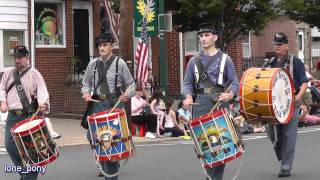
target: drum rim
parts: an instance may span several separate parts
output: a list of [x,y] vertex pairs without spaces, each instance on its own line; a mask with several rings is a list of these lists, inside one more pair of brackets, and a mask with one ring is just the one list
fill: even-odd
[[[114,109],[112,113],[116,113],[113,115],[103,117],[99,117],[99,116],[104,115],[109,113],[108,111],[104,111],[97,113],[94,114],[90,116],[88,116],[88,119],[89,123],[102,122],[113,120],[117,118],[125,116],[125,111],[122,109]],[[98,117],[100,118],[97,118]]]
[[123,152],[111,155],[97,155],[96,159],[100,161],[108,161],[119,160],[124,159],[130,157],[134,155],[134,150],[132,147],[131,151],[127,150],[128,151],[123,151]]
[[32,164],[28,164],[30,165],[35,166],[44,166],[56,160],[59,156],[60,155],[58,149],[57,149],[55,154],[54,154],[47,159],[44,159],[43,161]]
[[213,112],[210,112],[201,116],[197,117],[190,122],[188,124],[192,127],[197,126],[200,124],[200,120],[203,124],[204,123],[211,119],[209,118],[213,119],[211,117],[217,118],[221,116],[224,116],[224,112],[225,113],[228,111],[225,109],[219,109],[221,110],[217,110]]
[[214,162],[210,163],[204,163],[204,167],[207,169],[222,165],[227,163],[228,162],[229,162],[238,158],[243,154],[242,151],[238,151],[238,152],[234,154],[229,156],[223,160],[224,162],[223,164],[222,162],[218,160]]
[[[38,116],[35,117],[31,120],[29,119],[31,118],[28,118],[16,123],[10,130],[13,135],[17,135],[24,136],[31,133],[28,132],[33,132],[40,129],[39,127],[44,127],[45,123],[44,117],[36,117]],[[15,132],[15,130],[23,124],[30,122],[28,121],[34,121],[36,120],[40,120],[40,123],[37,125],[29,129],[23,130],[24,131]]]

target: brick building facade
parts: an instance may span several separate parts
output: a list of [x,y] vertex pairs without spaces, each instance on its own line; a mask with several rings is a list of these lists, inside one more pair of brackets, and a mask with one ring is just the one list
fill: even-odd
[[261,33],[257,36],[251,36],[251,49],[252,57],[266,57],[270,53],[274,52],[273,37],[276,32],[284,32],[288,37],[289,43],[289,48],[290,53],[300,56],[300,58],[307,61],[311,59],[311,30],[308,24],[302,23],[297,23],[285,16],[282,16],[277,19],[270,21]]
[[[62,3],[64,12],[64,25],[65,29],[64,34],[65,37],[64,46],[56,47],[36,46],[35,51],[35,66],[42,74],[47,84],[51,100],[51,110],[55,113],[70,113],[81,114],[85,108],[85,104],[81,98],[80,88],[79,84],[69,86],[66,80],[70,75],[72,67],[72,59],[75,55],[75,31],[83,31],[80,29],[74,29],[76,21],[74,21],[75,11],[85,6],[89,6],[89,8],[85,7],[88,11],[89,25],[89,32],[91,32],[89,40],[90,48],[90,57],[97,56],[97,51],[94,45],[94,39],[100,32],[100,11],[101,5],[99,0],[84,1],[70,0],[58,1]],[[166,49],[166,56],[168,64],[168,69],[167,94],[172,95],[181,95],[181,82],[184,68],[186,64],[184,48],[184,40],[182,35],[177,32],[174,31],[165,33]],[[229,54],[234,61],[239,78],[242,73],[242,52],[241,41],[236,41],[228,47]],[[159,79],[160,70],[159,55],[160,43],[158,37],[153,37],[151,41],[152,53],[153,75]],[[31,1],[28,0],[28,29],[31,30]],[[29,46],[31,48],[31,35],[29,30]],[[89,24],[91,20],[92,25]],[[47,1],[43,0],[42,3]]]

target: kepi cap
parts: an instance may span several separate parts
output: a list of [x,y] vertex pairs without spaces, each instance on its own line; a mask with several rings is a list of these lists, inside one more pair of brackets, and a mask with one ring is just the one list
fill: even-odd
[[211,32],[211,33],[216,35],[217,33],[217,31],[214,26],[208,23],[203,23],[199,25],[198,29],[198,33],[197,33],[198,35],[205,32]]
[[16,57],[27,57],[29,55],[29,51],[28,51],[26,46],[19,45],[20,46],[16,46],[14,49],[14,51],[13,56]]
[[285,33],[281,32],[278,32],[274,34],[274,44],[277,45],[288,44],[288,39]]

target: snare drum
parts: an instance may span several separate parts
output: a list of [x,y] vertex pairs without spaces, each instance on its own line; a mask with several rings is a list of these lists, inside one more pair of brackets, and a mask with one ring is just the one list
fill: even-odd
[[95,154],[97,160],[102,161],[112,161],[124,159],[130,157],[134,151],[134,147],[132,141],[132,137],[129,130],[126,115],[124,110],[120,109],[115,109],[112,113],[106,112],[108,111],[98,113],[88,117],[89,130],[91,138],[91,142],[94,147]]
[[263,121],[267,123],[278,123],[285,124],[289,122],[294,112],[294,84],[292,79],[290,75],[284,69],[278,68],[251,68],[245,71],[240,82],[240,96],[239,100],[240,104],[240,111],[244,117],[248,120],[255,121]]
[[43,166],[56,160],[59,155],[58,148],[54,142],[51,138],[47,128],[44,118],[36,117],[33,120],[27,119],[24,120],[15,124],[10,130],[24,165],[37,166]]
[[227,110],[217,110],[217,111],[206,114],[195,119],[188,123],[188,128],[193,138],[196,149],[197,154],[203,165],[206,169],[215,167],[224,164],[241,156],[242,154],[242,150],[240,142],[235,130],[232,122],[229,118],[227,114]]

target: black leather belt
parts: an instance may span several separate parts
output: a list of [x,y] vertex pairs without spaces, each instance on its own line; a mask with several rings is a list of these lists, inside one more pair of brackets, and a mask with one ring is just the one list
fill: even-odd
[[109,98],[111,96],[109,95],[100,95],[99,94],[98,99],[103,100],[105,100]]
[[108,99],[112,96],[109,94],[110,95],[106,94],[104,95],[94,95],[93,98],[94,99],[101,101],[103,101]]
[[27,114],[21,109],[12,109],[8,111],[10,112],[8,113],[11,113],[15,115],[22,116],[20,115]]
[[196,93],[201,94],[211,94],[211,89],[213,88],[198,88],[200,89],[196,89]]

